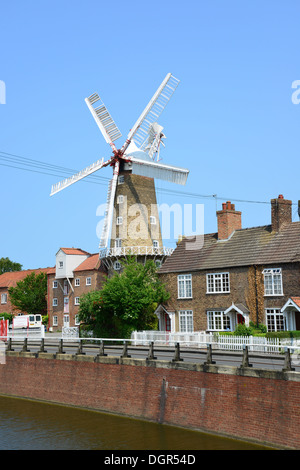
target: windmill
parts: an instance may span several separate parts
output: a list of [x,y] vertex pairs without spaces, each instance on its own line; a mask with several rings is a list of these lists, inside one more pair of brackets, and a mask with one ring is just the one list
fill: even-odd
[[[126,250],[113,250],[108,246],[111,239],[114,211],[116,207],[116,192],[120,175],[136,175],[135,182],[131,179],[131,186],[137,185],[138,177],[145,177],[153,182],[153,178],[164,180],[175,183],[185,185],[189,170],[161,163],[159,159],[160,148],[164,143],[165,136],[163,132],[163,127],[158,124],[157,120],[171,98],[180,81],[169,72],[130,131],[122,147],[118,150],[114,142],[121,137],[121,133],[107,109],[97,93],[91,94],[85,101],[101,132],[106,142],[110,145],[113,155],[105,161],[104,157],[76,174],[64,180],[53,185],[51,191],[51,196],[104,167],[111,166],[113,170],[113,176],[109,184],[104,222],[99,246],[101,258],[118,254],[126,254]],[[140,199],[135,186],[134,190],[136,200]],[[160,254],[169,254],[161,246]],[[153,253],[158,247],[152,246],[149,252]],[[144,246],[143,252],[135,254],[148,254]]]

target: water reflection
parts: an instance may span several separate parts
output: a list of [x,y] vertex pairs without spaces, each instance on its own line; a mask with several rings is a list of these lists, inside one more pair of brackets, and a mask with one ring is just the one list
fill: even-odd
[[0,450],[7,450],[101,450],[222,450],[247,450],[264,448],[259,446],[174,427],[101,413],[62,406],[0,396]]

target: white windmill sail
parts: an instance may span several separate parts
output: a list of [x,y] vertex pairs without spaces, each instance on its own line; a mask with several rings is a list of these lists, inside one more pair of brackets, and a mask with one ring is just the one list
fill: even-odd
[[[118,139],[122,135],[115,123],[109,112],[97,93],[94,93],[89,97],[85,99],[85,101],[99,128],[107,143],[111,145],[115,149],[113,142]],[[97,104],[96,107],[93,105]]]
[[112,222],[113,218],[114,204],[116,190],[119,170],[119,165],[117,162],[117,169],[115,166],[113,177],[110,182],[108,190],[106,208],[104,222],[101,236],[99,244],[100,249],[108,248],[108,244],[111,236]]
[[189,170],[187,169],[155,162],[148,157],[144,152],[138,151],[128,156],[128,162],[125,166],[125,169],[131,169],[134,174],[167,181],[185,186],[189,172]]
[[97,161],[91,165],[82,170],[76,174],[61,181],[53,185],[52,186],[50,196],[54,195],[55,194],[69,186],[86,177],[98,170],[104,166],[108,165],[109,162],[104,163],[104,158],[101,158],[103,159]]
[[129,133],[126,141],[121,150],[121,151],[125,151],[131,141],[134,140],[135,144],[140,148],[146,143],[148,137],[150,125],[156,122],[172,96],[180,81],[169,73],[165,78],[142,113]]

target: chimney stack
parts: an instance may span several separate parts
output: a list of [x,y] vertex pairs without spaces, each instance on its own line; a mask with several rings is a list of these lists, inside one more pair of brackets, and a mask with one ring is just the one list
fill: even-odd
[[242,228],[241,219],[241,212],[235,210],[235,205],[228,201],[222,204],[222,210],[218,211],[217,210],[218,230],[218,240],[227,240],[234,231]]
[[292,201],[284,199],[283,195],[279,195],[277,199],[271,199],[271,217],[272,231],[279,232],[283,226],[292,222]]

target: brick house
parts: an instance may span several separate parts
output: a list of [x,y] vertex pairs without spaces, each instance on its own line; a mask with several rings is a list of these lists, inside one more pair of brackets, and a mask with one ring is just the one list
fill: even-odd
[[292,222],[292,202],[280,196],[271,200],[271,225],[242,229],[241,214],[230,201],[222,205],[222,210],[217,211],[218,232],[204,235],[203,247],[198,250],[191,249],[190,240],[186,238],[179,242],[173,253],[164,263],[159,272],[160,278],[166,285],[171,296],[168,304],[158,306],[156,313],[159,319],[159,329],[165,331],[215,331],[234,330],[238,323],[244,323],[248,325],[250,321],[267,325],[268,331],[293,330],[300,330],[300,222]]
[[103,283],[107,276],[106,271],[99,258],[99,254],[90,254],[83,250],[75,248],[60,248],[56,255],[56,267],[48,270],[48,305],[49,327],[50,331],[61,330],[63,326],[79,326],[77,316],[79,308],[79,302],[80,296],[90,291],[101,289]]
[[11,313],[15,314],[22,313],[18,310],[14,310],[9,298],[8,288],[16,286],[17,282],[22,281],[24,278],[33,273],[38,274],[42,272],[46,273],[52,268],[41,268],[37,269],[32,269],[20,271],[10,272],[3,273],[0,277],[0,316],[4,313]]

